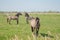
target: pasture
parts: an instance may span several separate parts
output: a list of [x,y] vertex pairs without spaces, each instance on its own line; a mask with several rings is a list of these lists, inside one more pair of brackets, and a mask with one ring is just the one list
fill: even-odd
[[[7,23],[6,15],[1,13],[0,14],[0,40],[34,40],[34,36],[33,38],[31,30],[29,23],[28,25],[25,20],[24,14],[21,16],[19,16],[19,24],[17,26],[16,21],[12,20],[11,23],[11,25]],[[48,14],[36,14],[38,13],[35,14],[31,13],[30,15],[34,17],[38,16],[40,18],[40,22],[41,26],[40,25],[39,35],[36,40],[60,40],[60,14],[56,13],[56,14],[51,13],[51,14],[46,13]],[[11,13],[11,15],[12,15],[12,14]],[[13,15],[14,15],[14,14],[13,13]]]

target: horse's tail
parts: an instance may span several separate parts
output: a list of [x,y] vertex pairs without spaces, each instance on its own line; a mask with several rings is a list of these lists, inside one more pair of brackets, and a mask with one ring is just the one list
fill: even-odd
[[29,17],[27,17],[26,20],[27,24],[29,24]]

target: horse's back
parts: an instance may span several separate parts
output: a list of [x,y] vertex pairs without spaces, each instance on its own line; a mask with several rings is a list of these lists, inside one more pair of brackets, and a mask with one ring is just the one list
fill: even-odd
[[9,16],[6,18],[11,19],[17,19],[19,17],[15,16]]

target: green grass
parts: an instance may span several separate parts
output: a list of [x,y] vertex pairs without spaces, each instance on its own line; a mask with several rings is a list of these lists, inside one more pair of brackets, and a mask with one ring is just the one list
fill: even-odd
[[[19,17],[19,24],[17,26],[16,21],[11,20],[13,21],[11,21],[11,25],[8,24],[6,18],[5,14],[0,14],[0,40],[9,40],[15,37],[16,34],[19,40],[23,39],[24,40],[28,40],[28,36],[32,39],[33,39],[32,34],[30,27],[30,25],[28,24],[26,24],[25,18],[23,13],[23,15]],[[58,39],[60,37],[60,14],[30,14],[31,16],[36,17],[38,16],[40,19],[41,26],[40,27],[38,40],[44,40],[45,38],[45,36],[51,38],[49,39],[54,40]],[[49,37],[48,35],[50,31],[51,35]],[[57,36],[56,37],[56,35],[57,35]],[[52,38],[52,36],[53,36],[53,37]],[[57,38],[57,37],[58,37],[58,38]]]

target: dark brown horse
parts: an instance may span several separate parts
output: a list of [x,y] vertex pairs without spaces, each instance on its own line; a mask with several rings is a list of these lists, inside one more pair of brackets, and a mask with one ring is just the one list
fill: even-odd
[[40,26],[40,21],[39,23],[40,19],[38,17],[34,18],[35,17],[30,17],[28,13],[25,13],[25,16],[27,21],[26,22],[30,21],[28,22],[30,23],[32,32],[33,32],[37,35],[35,36],[38,36],[38,34]]
[[7,23],[8,21],[10,25],[11,24],[10,21],[12,20],[16,20],[18,25],[19,15],[23,15],[20,13],[18,13],[14,16],[8,16],[7,19]]

